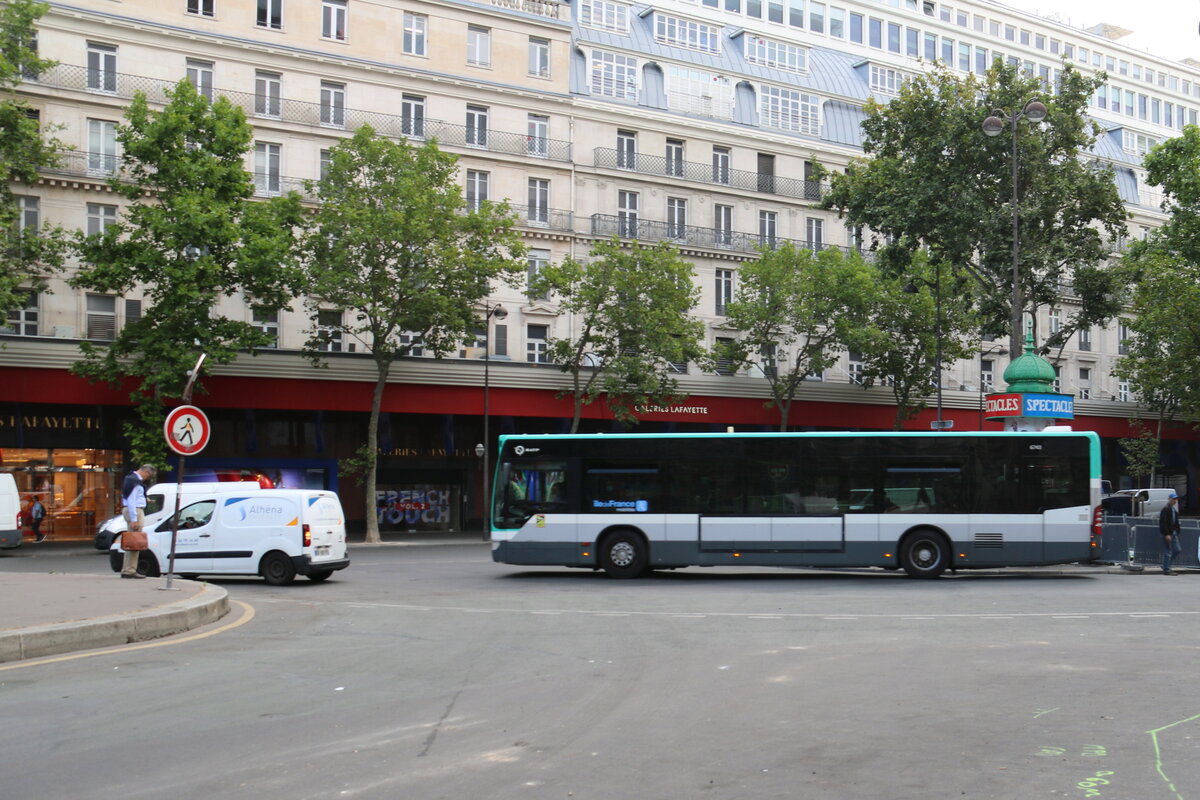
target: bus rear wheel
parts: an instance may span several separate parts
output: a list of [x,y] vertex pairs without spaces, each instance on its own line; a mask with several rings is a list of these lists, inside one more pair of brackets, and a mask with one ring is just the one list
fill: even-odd
[[902,566],[909,576],[915,578],[935,578],[942,574],[949,565],[951,555],[948,543],[944,536],[933,531],[918,531],[906,538],[900,553]]
[[622,531],[606,536],[599,551],[600,565],[611,578],[631,578],[639,576],[648,569],[648,547],[644,539],[638,534],[628,531]]

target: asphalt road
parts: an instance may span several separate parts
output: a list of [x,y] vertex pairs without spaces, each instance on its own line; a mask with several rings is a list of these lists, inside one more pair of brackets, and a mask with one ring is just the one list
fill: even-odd
[[[956,575],[925,583],[884,571],[684,570],[628,582],[578,570],[537,570],[493,564],[484,546],[354,549],[352,567],[327,583],[274,588],[253,580],[217,581],[253,612],[157,645],[0,670],[0,795],[7,800],[58,798],[382,798],[447,799],[870,798],[1200,798],[1200,694],[1196,690],[1199,575],[1171,577],[1045,570]],[[81,556],[7,560],[0,569],[107,570],[104,558]]]

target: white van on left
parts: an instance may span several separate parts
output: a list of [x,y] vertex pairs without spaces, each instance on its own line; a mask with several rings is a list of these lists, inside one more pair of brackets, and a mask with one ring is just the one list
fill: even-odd
[[22,531],[19,523],[20,499],[14,476],[8,473],[0,473],[0,548],[8,549],[20,546],[22,542]]

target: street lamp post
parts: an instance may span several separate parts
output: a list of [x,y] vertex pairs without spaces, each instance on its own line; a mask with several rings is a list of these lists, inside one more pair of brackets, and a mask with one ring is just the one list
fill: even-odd
[[1019,201],[1018,186],[1017,123],[1024,118],[1033,123],[1038,123],[1045,119],[1048,113],[1045,105],[1035,99],[1027,102],[1021,111],[1010,114],[1001,109],[996,109],[982,122],[982,131],[989,137],[999,136],[1007,123],[1011,130],[1012,222],[1012,286],[1011,333],[1010,348],[1013,353],[1019,353],[1023,314],[1019,264]]
[[482,451],[484,500],[482,533],[484,542],[490,540],[490,518],[492,502],[491,492],[492,488],[489,471],[490,437],[489,378],[491,322],[493,318],[501,320],[507,317],[507,310],[502,306],[498,304],[485,307],[485,338],[483,392],[483,442],[476,452]]

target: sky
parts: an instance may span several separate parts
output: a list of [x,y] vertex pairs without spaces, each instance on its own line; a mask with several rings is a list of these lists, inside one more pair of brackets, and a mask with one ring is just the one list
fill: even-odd
[[1200,60],[1200,0],[1054,0],[996,0],[1001,4],[1046,17],[1057,14],[1060,21],[1077,28],[1104,22],[1132,30],[1134,33],[1119,40],[1122,44],[1179,62],[1188,57]]

